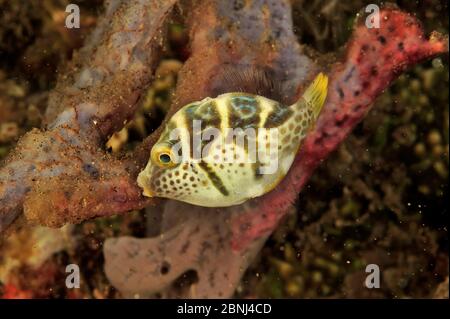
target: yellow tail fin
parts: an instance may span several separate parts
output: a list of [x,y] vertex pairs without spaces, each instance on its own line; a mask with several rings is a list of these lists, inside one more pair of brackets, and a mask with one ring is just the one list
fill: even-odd
[[303,94],[303,98],[306,102],[308,106],[312,108],[316,119],[318,117],[324,104],[327,95],[328,83],[328,77],[322,73],[318,74],[311,85],[307,89]]

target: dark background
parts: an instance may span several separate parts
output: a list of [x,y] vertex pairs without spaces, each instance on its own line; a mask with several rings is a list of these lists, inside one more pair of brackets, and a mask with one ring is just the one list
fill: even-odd
[[[318,169],[300,195],[298,203],[272,236],[246,274],[236,293],[236,297],[304,298],[325,297],[381,298],[434,297],[438,285],[447,279],[448,297],[448,211],[447,206],[449,145],[448,56],[418,65],[400,77],[375,103],[374,108],[348,139]],[[70,31],[64,27],[66,0],[19,1],[15,0],[0,0],[0,160],[5,157],[20,136],[33,127],[39,127],[49,90],[54,86],[59,67],[68,59],[94,25],[102,9],[102,1],[70,1],[80,5],[82,14],[82,29]],[[55,253],[37,268],[29,261],[33,257],[31,237],[32,229],[25,229],[0,244],[0,297],[76,297],[99,298],[120,296],[107,281],[103,273],[102,243],[106,237],[127,235],[144,236],[146,232],[145,212],[135,212],[128,215],[89,221],[65,231],[71,238],[71,245]],[[176,82],[176,72],[187,55],[185,45],[188,38],[182,25],[174,23],[170,28],[170,42],[159,70],[160,77],[151,87],[134,121],[111,139],[107,146],[114,152],[129,150],[158,126],[170,102],[170,95]],[[295,0],[294,5],[294,19],[299,40],[314,50],[330,54],[330,60],[341,53],[356,15],[368,3],[364,1],[339,1]],[[448,1],[396,1],[399,7],[417,16],[423,23],[427,35],[434,30],[448,34]],[[69,293],[64,286],[63,264],[78,263],[83,273],[84,289]],[[369,262],[379,265],[382,273],[381,288],[369,290],[363,285],[366,275],[364,268]]]

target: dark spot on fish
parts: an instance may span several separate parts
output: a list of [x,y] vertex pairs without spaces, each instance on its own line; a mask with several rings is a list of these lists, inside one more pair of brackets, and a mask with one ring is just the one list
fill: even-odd
[[252,167],[254,174],[255,179],[260,179],[264,176],[263,175],[260,171],[260,167],[261,167],[260,163],[257,162],[252,164]]
[[359,90],[355,90],[353,94],[355,97],[358,96],[359,96],[360,92]]
[[398,45],[398,49],[401,51],[405,50],[404,49],[404,43],[403,42],[399,42]]

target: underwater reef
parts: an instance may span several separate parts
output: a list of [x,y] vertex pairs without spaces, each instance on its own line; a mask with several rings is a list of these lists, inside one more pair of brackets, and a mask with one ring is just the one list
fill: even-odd
[[[363,2],[346,5],[337,2],[255,1],[109,1],[101,14],[90,6],[87,26],[72,34],[59,27],[65,1],[45,1],[36,7],[0,0],[7,23],[0,25],[2,63],[0,71],[0,155],[5,160],[0,169],[0,230],[6,234],[0,249],[0,275],[3,297],[117,297],[121,296],[160,297],[338,297],[431,297],[448,275],[448,248],[445,198],[448,194],[448,55],[440,55],[448,51],[446,3],[428,5],[400,3],[382,7],[380,29],[368,29],[364,24]],[[258,84],[248,82],[247,74],[262,72],[269,74],[277,84],[270,93],[282,103],[292,103],[320,70],[330,76],[329,96],[319,121],[306,139],[288,175],[274,191],[235,207],[213,210],[172,201],[143,199],[135,180],[162,128],[161,121],[189,102],[235,90],[260,94]],[[78,263],[83,273],[84,288],[74,293],[64,288],[64,265]],[[362,284],[367,263],[377,263],[383,270],[382,289],[366,290]],[[39,261],[30,261],[36,247],[32,240],[56,241]],[[40,226],[59,227],[69,223],[60,230],[50,231]],[[46,274],[30,281],[36,273]]]

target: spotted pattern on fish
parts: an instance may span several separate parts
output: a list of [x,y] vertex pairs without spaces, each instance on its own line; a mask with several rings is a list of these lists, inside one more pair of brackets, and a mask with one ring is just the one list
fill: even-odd
[[[327,77],[320,74],[295,104],[288,106],[261,96],[242,93],[228,93],[189,104],[182,108],[168,121],[162,134],[151,150],[150,159],[146,167],[138,176],[138,183],[144,190],[144,195],[170,198],[198,205],[212,207],[222,207],[240,204],[248,199],[263,195],[274,188],[287,173],[302,142],[318,118],[327,93]],[[180,134],[174,141],[171,137],[170,131],[178,129]],[[199,127],[194,126],[194,121],[201,121]]]
[[265,129],[266,128],[273,128],[278,127],[282,125],[292,116],[293,112],[291,108],[284,106],[277,102],[275,102],[272,109],[269,113],[264,124]]

